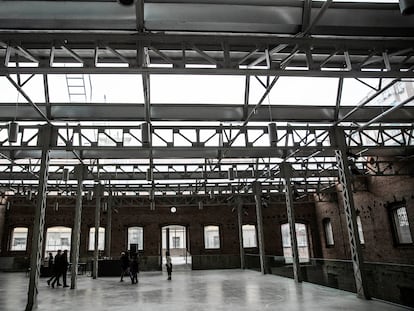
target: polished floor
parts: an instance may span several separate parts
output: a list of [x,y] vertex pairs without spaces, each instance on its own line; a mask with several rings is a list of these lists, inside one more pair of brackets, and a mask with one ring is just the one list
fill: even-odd
[[[395,311],[408,309],[375,300],[367,301],[358,299],[355,294],[308,283],[296,284],[291,279],[270,275],[263,276],[259,272],[235,270],[213,270],[209,271],[194,271],[173,273],[173,281],[167,281],[165,273],[157,272],[148,272],[140,273],[138,285],[132,285],[129,280],[120,284],[119,278],[101,278],[94,280],[86,276],[79,276],[78,281],[78,288],[74,290],[59,287],[54,289],[47,286],[45,278],[40,280],[37,310],[107,310],[116,311],[141,310],[162,311],[189,310],[193,311],[210,310],[272,310],[301,311],[350,310]],[[24,310],[27,297],[28,278],[23,273],[0,273],[0,311],[7,311]]]

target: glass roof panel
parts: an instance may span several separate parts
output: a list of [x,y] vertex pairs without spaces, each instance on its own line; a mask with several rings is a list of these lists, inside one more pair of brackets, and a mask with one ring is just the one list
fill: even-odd
[[[327,106],[335,106],[336,98],[338,83],[338,78],[327,78],[305,77],[281,77],[276,83],[263,103],[263,104],[280,105],[304,105]],[[257,78],[251,77],[249,105],[256,105],[265,92],[265,88],[261,83],[262,82],[266,86],[266,77],[260,77],[261,82],[259,82]],[[269,84],[273,79],[271,76]]]
[[244,98],[244,77],[238,76],[232,76],[182,75],[151,75],[151,102],[155,104],[175,103],[184,104],[196,103],[217,104],[243,104]]

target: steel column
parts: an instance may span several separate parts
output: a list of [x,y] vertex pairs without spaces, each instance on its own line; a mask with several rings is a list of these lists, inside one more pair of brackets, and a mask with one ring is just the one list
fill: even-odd
[[239,232],[240,255],[240,265],[241,269],[245,269],[245,256],[243,244],[243,229],[242,231],[243,221],[242,217],[243,209],[243,202],[241,198],[238,198],[237,203],[238,226]]
[[75,206],[74,227],[72,232],[71,251],[71,261],[72,265],[71,274],[71,290],[76,288],[79,257],[80,232],[81,230],[82,200],[82,192],[84,175],[85,168],[83,164],[80,164],[75,167],[75,173],[77,180],[76,201]]
[[105,253],[107,258],[111,258],[111,244],[112,224],[112,194],[110,193],[109,197],[108,195],[107,208],[107,221],[105,233]]
[[166,251],[169,252],[170,252],[170,230],[167,226],[166,231]]
[[95,226],[94,247],[94,254],[93,269],[93,273],[92,275],[93,279],[96,279],[98,275],[98,270],[99,248],[99,236],[100,220],[101,200],[103,192],[103,186],[100,184],[95,187],[96,198],[95,217]]
[[286,204],[287,210],[288,221],[289,225],[291,242],[292,254],[293,266],[294,278],[296,282],[302,282],[302,277],[299,259],[298,245],[297,240],[295,222],[295,218],[293,200],[292,189],[291,184],[292,168],[290,163],[284,162],[280,164],[281,177],[282,176],[285,189]]
[[339,178],[342,188],[342,196],[348,231],[354,275],[358,298],[370,299],[370,297],[367,286],[367,282],[364,273],[362,250],[358,236],[358,232],[356,220],[356,214],[354,204],[352,188],[351,189],[352,182],[352,178],[349,166],[350,164],[347,155],[345,135],[342,129],[335,127],[332,134],[337,148],[335,151],[338,167]]
[[263,223],[262,211],[261,194],[261,185],[257,182],[255,182],[253,186],[255,196],[256,210],[257,224],[258,238],[259,246],[260,260],[261,270],[262,274],[266,274],[265,250],[264,238]]
[[34,221],[30,263],[30,276],[28,294],[28,299],[25,311],[30,311],[37,306],[38,282],[40,274],[40,269],[41,263],[44,232],[45,213],[46,207],[46,195],[48,176],[48,171],[50,156],[50,151],[52,127],[48,125],[46,125],[41,128],[40,142],[42,145],[41,166],[39,174],[39,182],[37,200]]

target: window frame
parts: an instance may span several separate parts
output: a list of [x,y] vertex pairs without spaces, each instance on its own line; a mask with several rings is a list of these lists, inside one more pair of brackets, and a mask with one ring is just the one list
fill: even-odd
[[[402,202],[398,202],[392,203],[387,206],[389,219],[394,245],[396,247],[410,247],[414,246],[414,242],[413,235],[411,229],[407,211],[406,202],[404,201]],[[410,243],[401,243],[400,239],[396,225],[395,218],[395,214],[399,208],[404,208],[405,212],[407,216],[408,224],[408,229],[410,233],[411,241]]]
[[[254,249],[258,247],[258,243],[257,226],[254,224],[243,224],[242,227],[243,243],[243,248],[246,249]],[[252,226],[254,227],[255,237],[255,246],[245,246],[244,229],[245,226]]]
[[129,229],[132,228],[138,228],[142,230],[142,245],[138,244],[138,252],[143,251],[144,249],[144,226],[134,225],[130,225],[132,226],[128,226],[126,231],[127,237],[127,249],[130,250],[130,246]]
[[[94,226],[90,226],[88,232],[88,236],[87,251],[89,252],[93,252],[95,251],[94,246],[94,239],[92,240],[93,242],[93,247],[89,247],[91,246],[91,231],[92,229],[95,230],[95,228]],[[103,229],[103,249],[99,249],[99,242],[98,245],[98,251],[105,251],[106,241],[106,228],[100,226],[98,231],[98,235],[101,229]],[[95,231],[94,234],[96,234]],[[94,237],[95,239],[95,236]]]
[[[210,251],[214,251],[221,250],[222,246],[221,233],[220,225],[214,224],[205,224],[207,225],[203,225],[203,246],[205,250]],[[206,228],[208,227],[217,227],[218,231],[218,236],[219,246],[217,247],[211,247],[207,248],[206,241]]]
[[[310,238],[311,232],[309,232],[310,228],[309,224],[305,222],[295,222],[295,227],[296,235],[297,237],[297,225],[302,225],[305,227],[306,237],[306,243],[307,253],[308,257],[301,257],[300,254],[300,250],[299,241],[297,238],[298,242],[298,248],[299,262],[302,263],[309,263],[311,260],[311,243]],[[285,247],[283,243],[283,231],[282,229],[283,225],[287,225],[288,229],[289,236],[289,248],[292,250],[292,248],[290,234],[289,222],[282,222],[284,223],[280,223],[281,243],[283,252],[283,257],[285,258],[285,262],[287,262],[286,259],[291,257],[286,257],[285,254],[284,249],[288,247]],[[293,256],[293,251],[292,254]]]
[[[335,240],[333,232],[332,223],[331,218],[325,218],[322,220],[323,230],[324,230],[325,246],[327,248],[334,248],[335,246]],[[328,238],[327,225],[329,225],[330,229],[331,239],[332,239],[332,243],[329,243]]]
[[[12,252],[27,252],[28,248],[29,236],[29,228],[26,226],[14,226],[16,227],[12,227],[10,231],[10,240],[9,251]],[[25,249],[13,249],[14,233],[16,229],[26,229],[26,238]]]
[[361,246],[365,246],[365,236],[363,230],[362,219],[359,213],[358,212],[356,216],[356,220],[358,235],[359,241]]

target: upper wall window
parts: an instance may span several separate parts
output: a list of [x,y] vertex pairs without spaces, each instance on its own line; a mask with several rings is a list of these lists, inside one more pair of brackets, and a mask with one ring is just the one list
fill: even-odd
[[219,226],[205,226],[204,229],[204,234],[205,248],[208,249],[219,249],[220,247],[220,243]]
[[390,210],[391,214],[392,222],[394,230],[394,235],[397,243],[400,244],[412,244],[413,242],[409,224],[408,216],[406,211],[406,207],[404,206],[400,206],[393,208]]
[[13,251],[26,251],[27,247],[28,228],[22,227],[17,227],[13,229],[10,250]]
[[325,218],[323,221],[323,223],[325,235],[326,246],[329,247],[330,247],[334,246],[334,242],[333,231],[331,222],[330,218]]
[[358,214],[356,218],[358,232],[360,243],[361,244],[365,244],[364,236],[363,231],[362,225],[361,218]]
[[135,246],[137,250],[143,250],[143,228],[141,227],[129,227],[128,230],[128,250],[131,250],[131,248],[135,248]]
[[[101,227],[99,228],[98,245],[98,250],[104,250],[105,242],[105,228]],[[88,250],[90,251],[94,251],[95,249],[95,227],[91,227],[89,233],[89,245]]]
[[[309,262],[309,250],[307,232],[307,228],[305,224],[295,223],[295,228],[297,240],[299,259],[300,262]],[[281,225],[283,251],[286,263],[293,263],[293,256],[291,244],[291,240],[289,224],[287,223]]]
[[257,247],[256,229],[255,225],[244,225],[242,226],[243,238],[243,246],[244,248],[248,248]]

